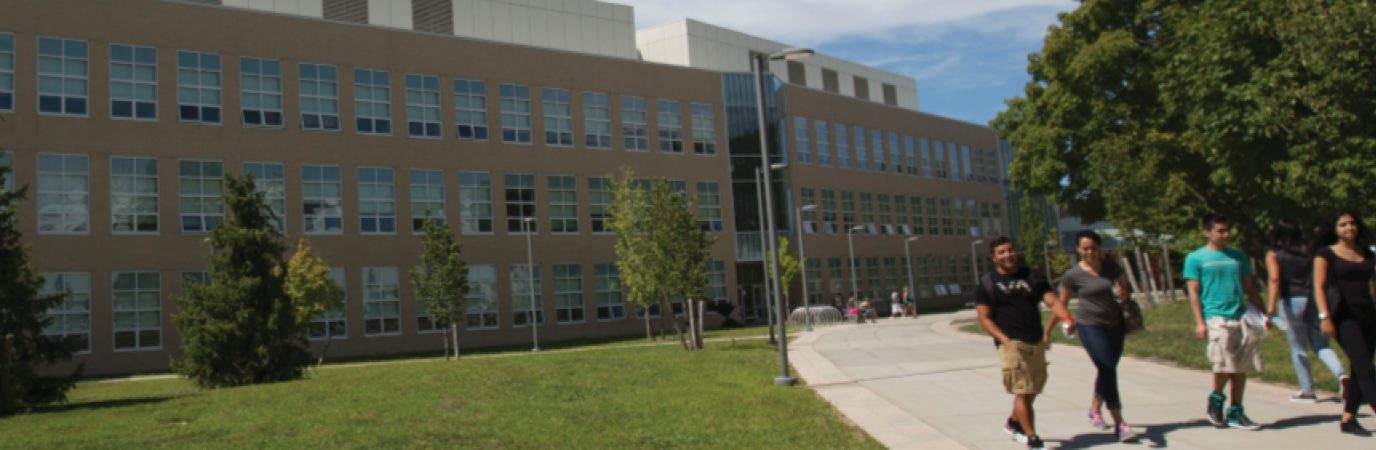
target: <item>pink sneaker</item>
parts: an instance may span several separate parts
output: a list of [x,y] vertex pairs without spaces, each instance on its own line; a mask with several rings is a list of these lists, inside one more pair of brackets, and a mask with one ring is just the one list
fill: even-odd
[[1108,425],[1104,420],[1101,411],[1097,409],[1090,409],[1088,415],[1092,427],[1098,430],[1107,431],[1112,429],[1112,426]]
[[1140,435],[1134,431],[1132,429],[1126,422],[1119,423],[1116,431],[1116,435],[1119,441],[1125,443],[1129,443],[1138,441]]

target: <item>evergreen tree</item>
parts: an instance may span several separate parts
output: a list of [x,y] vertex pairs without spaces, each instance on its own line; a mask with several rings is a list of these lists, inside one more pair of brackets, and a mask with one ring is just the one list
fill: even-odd
[[178,309],[172,320],[182,337],[186,357],[172,360],[172,369],[206,388],[225,387],[300,379],[311,362],[305,334],[311,315],[296,305],[286,290],[283,255],[286,249],[281,233],[273,226],[275,216],[268,207],[263,193],[256,191],[252,178],[241,181],[226,173],[226,200],[229,216],[224,226],[211,231],[209,242],[215,253],[210,258],[209,272],[211,287],[192,283],[185,296],[173,296]]
[[423,225],[422,241],[424,246],[421,265],[409,271],[409,277],[419,303],[424,309],[424,313],[430,315],[429,320],[445,328],[444,338],[446,351],[446,361],[449,357],[449,343],[453,343],[453,359],[459,360],[458,330],[457,323],[464,318],[464,307],[468,289],[466,264],[461,258],[463,244],[455,242],[450,228],[441,221],[428,217],[428,212]]
[[[62,402],[82,372],[83,366],[79,366],[68,376],[42,376],[37,373],[38,366],[54,364],[72,359],[72,344],[65,339],[43,335],[44,330],[54,319],[45,313],[65,301],[65,294],[42,295],[40,291],[45,282],[44,278],[35,274],[27,259],[28,246],[22,242],[22,236],[17,227],[17,202],[25,197],[27,185],[14,191],[0,190],[0,279],[5,281],[0,288],[0,346],[7,346],[0,349],[0,415],[7,415],[46,404]],[[11,175],[11,168],[4,164],[0,169],[0,184]],[[12,336],[8,343],[3,336]]]

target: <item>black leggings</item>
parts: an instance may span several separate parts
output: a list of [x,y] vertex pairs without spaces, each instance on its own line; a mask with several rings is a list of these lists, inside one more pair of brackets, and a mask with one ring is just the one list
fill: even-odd
[[1372,406],[1376,411],[1376,367],[1373,363],[1373,358],[1376,358],[1376,319],[1361,320],[1350,317],[1340,318],[1340,322],[1336,323],[1337,340],[1349,359],[1351,366],[1352,387],[1347,388],[1344,411],[1350,414],[1356,414],[1364,402]]
[[1124,349],[1125,341],[1125,330],[1122,326],[1114,327],[1104,327],[1089,325],[1079,325],[1078,331],[1084,347],[1097,369],[1097,376],[1095,384],[1095,397],[1103,401],[1109,410],[1121,410],[1122,406],[1119,391],[1117,374],[1116,370]]

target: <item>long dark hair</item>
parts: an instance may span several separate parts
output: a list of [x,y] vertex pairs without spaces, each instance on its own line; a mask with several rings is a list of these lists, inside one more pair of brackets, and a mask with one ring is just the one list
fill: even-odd
[[1271,246],[1271,250],[1277,253],[1285,252],[1293,255],[1300,256],[1305,254],[1304,239],[1302,228],[1298,222],[1290,219],[1279,219],[1273,229],[1270,236]]
[[1357,227],[1356,244],[1359,252],[1368,257],[1372,256],[1368,247],[1372,241],[1370,231],[1366,225],[1361,221],[1360,216],[1348,210],[1340,209],[1330,214],[1318,227],[1315,236],[1307,250],[1307,256],[1312,259],[1321,249],[1334,245],[1340,241],[1336,229],[1337,222],[1344,216],[1352,217]]

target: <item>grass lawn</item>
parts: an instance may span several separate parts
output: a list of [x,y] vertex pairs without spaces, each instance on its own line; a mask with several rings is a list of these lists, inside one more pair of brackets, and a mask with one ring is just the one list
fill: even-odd
[[[1212,367],[1206,357],[1204,341],[1195,336],[1193,313],[1188,301],[1181,301],[1159,304],[1155,309],[1143,311],[1147,330],[1127,337],[1124,353],[1134,356],[1160,360],[1186,367],[1208,370]],[[1290,356],[1289,346],[1285,332],[1273,327],[1269,335],[1261,340],[1265,370],[1259,374],[1259,378],[1265,381],[1299,386]],[[1310,350],[1310,360],[1316,388],[1333,392],[1338,392],[1338,381]],[[981,334],[986,334],[976,321],[958,324],[963,331]],[[1053,333],[1053,342],[1080,346],[1079,340],[1067,340],[1060,331]],[[1332,341],[1331,345],[1343,359],[1345,367],[1349,367],[1346,357],[1336,343]]]
[[71,403],[0,420],[0,440],[6,448],[146,448],[150,447],[391,448],[433,447],[498,448],[883,448],[880,444],[843,421],[828,404],[809,390],[772,386],[777,369],[776,349],[760,339],[709,343],[704,351],[688,354],[676,346],[643,346],[498,358],[473,358],[454,363],[430,361],[314,371],[302,381],[217,390],[199,390],[183,379],[81,384],[72,392]]

